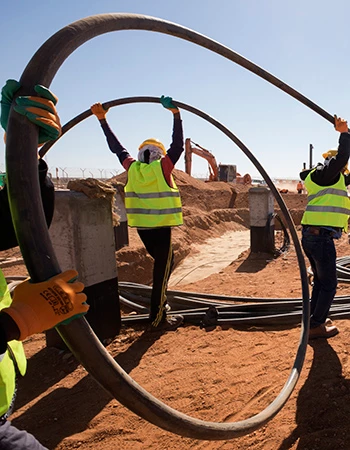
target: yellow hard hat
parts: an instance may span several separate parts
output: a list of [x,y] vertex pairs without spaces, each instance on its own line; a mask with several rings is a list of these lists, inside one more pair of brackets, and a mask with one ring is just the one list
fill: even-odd
[[159,148],[164,156],[166,155],[166,150],[162,142],[161,142],[157,139],[153,138],[149,138],[140,144],[139,149],[139,151],[145,147],[146,146],[154,146]]
[[[336,149],[331,149],[326,152],[322,154],[322,155],[324,159],[331,158],[337,155],[338,154],[338,150]],[[346,164],[343,169],[343,173],[344,175],[348,175],[350,172],[348,168],[348,164]]]
[[337,155],[338,151],[337,149],[331,149],[326,152],[322,154],[323,158],[325,159],[333,157]]

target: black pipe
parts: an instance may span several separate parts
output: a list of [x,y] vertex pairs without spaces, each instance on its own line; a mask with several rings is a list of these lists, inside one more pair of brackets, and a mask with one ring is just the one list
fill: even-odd
[[[243,421],[232,423],[215,423],[198,420],[176,411],[160,402],[135,383],[129,375],[124,372],[102,346],[85,319],[78,319],[66,326],[57,327],[61,336],[78,359],[102,386],[123,404],[140,416],[165,429],[184,436],[207,440],[228,439],[241,436],[251,432],[265,424],[278,413],[291,395],[298,379],[304,361],[308,338],[309,297],[305,264],[293,221],[279,193],[261,165],[240,140],[228,131],[232,140],[251,160],[263,176],[274,195],[284,215],[293,239],[301,275],[303,298],[303,308],[302,331],[293,367],[286,383],[277,397],[270,405],[257,415]],[[80,20],[62,29],[45,42],[29,62],[20,79],[21,88],[15,96],[32,94],[35,84],[42,84],[49,87],[57,71],[68,56],[82,44],[94,37],[111,31],[133,29],[155,31],[184,39],[209,49],[242,66],[273,84],[310,108],[332,123],[333,117],[308,99],[275,77],[226,47],[198,33],[170,22],[155,18],[131,14],[105,14],[91,17]],[[33,281],[41,281],[55,275],[61,271],[50,240],[41,203],[37,169],[37,155],[38,129],[24,117],[14,112],[12,108],[10,113],[7,132],[6,156],[8,187],[12,217],[17,236],[28,271]]]

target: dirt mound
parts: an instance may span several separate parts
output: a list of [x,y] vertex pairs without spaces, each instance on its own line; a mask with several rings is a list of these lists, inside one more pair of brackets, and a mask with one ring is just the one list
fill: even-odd
[[[174,169],[173,176],[181,194],[182,203],[185,208],[197,208],[206,211],[210,211],[213,209],[221,209],[237,207],[248,207],[248,197],[243,195],[241,198],[245,198],[246,202],[236,205],[235,201],[239,192],[243,194],[248,192],[248,187],[242,185],[237,187],[231,183],[219,182],[207,182],[194,178],[182,171]],[[111,179],[126,184],[127,180],[127,173],[125,172]]]
[[[179,189],[183,205],[184,225],[173,229],[173,242],[175,258],[175,267],[192,251],[191,244],[202,243],[207,239],[220,236],[227,231],[236,231],[249,229],[249,189],[253,186],[221,182],[206,182],[194,178],[180,170],[174,169],[174,178]],[[152,280],[152,259],[147,253],[135,230],[129,228],[129,246],[117,251],[118,275],[120,281],[129,281],[150,284]],[[296,224],[299,224],[306,204],[306,195],[287,193],[282,196],[283,200],[287,205],[291,215]],[[127,173],[125,172],[113,178],[120,183],[125,184],[127,180]],[[275,200],[275,211],[283,222],[285,222],[278,205]],[[280,222],[276,220],[275,230],[281,229]]]
[[[226,231],[246,229],[249,225],[248,194],[248,186],[239,186],[238,190],[232,183],[216,182],[206,182],[196,179],[181,171],[174,169],[174,178],[180,191],[183,207],[184,225],[173,229],[173,242],[175,261],[175,268],[192,250],[190,246],[194,243],[200,243],[209,238],[219,236]],[[129,228],[129,246],[117,251],[118,275],[120,281],[129,281],[149,284],[152,280],[152,259],[146,251],[135,230]],[[125,171],[113,179],[125,184],[127,180],[127,175]]]

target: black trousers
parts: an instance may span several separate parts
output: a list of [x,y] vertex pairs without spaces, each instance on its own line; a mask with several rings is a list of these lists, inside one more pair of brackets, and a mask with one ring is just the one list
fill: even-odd
[[154,258],[153,277],[153,283],[151,299],[150,318],[153,326],[158,326],[161,322],[165,320],[166,316],[165,303],[166,305],[166,291],[170,275],[173,268],[174,258],[171,237],[171,227],[145,229],[137,229],[138,233],[148,252]]

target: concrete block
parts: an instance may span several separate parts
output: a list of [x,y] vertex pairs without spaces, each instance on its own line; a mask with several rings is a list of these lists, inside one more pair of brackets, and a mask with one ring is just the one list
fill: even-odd
[[[115,256],[114,228],[112,218],[112,205],[108,199],[98,198],[90,198],[81,193],[67,190],[61,190],[55,192],[55,212],[49,232],[62,271],[73,268],[79,272],[79,280],[84,283],[90,309],[85,317],[93,328],[100,340],[111,339],[119,334],[121,323],[118,287],[117,268]],[[50,329],[47,333],[47,346],[61,347],[59,334]]]

